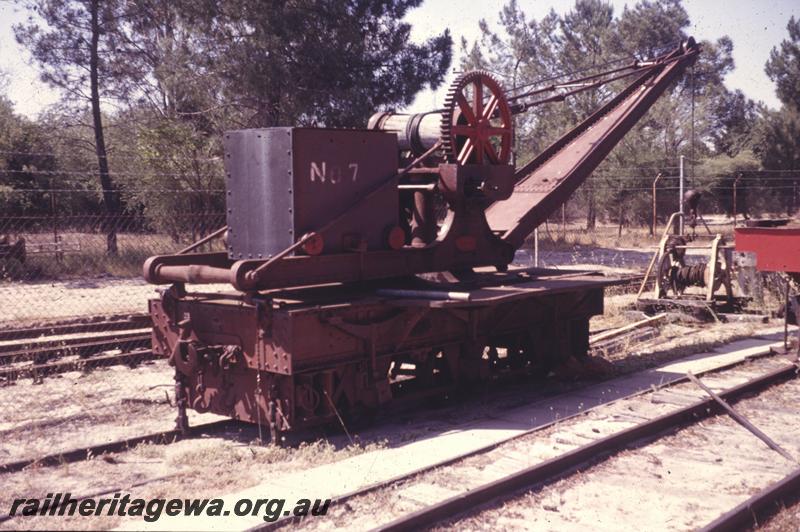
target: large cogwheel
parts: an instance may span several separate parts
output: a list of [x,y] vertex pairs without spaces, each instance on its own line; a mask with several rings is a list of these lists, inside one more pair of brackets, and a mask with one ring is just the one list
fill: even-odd
[[443,150],[448,161],[460,164],[507,164],[510,159],[512,140],[512,124],[510,108],[504,94],[497,81],[488,72],[477,70],[464,73],[455,80],[449,89],[442,115],[441,130]]

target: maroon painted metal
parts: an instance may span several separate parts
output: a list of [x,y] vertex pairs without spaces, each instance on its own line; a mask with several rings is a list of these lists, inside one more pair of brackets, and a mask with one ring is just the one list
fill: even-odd
[[[589,318],[602,312],[603,277],[539,270],[521,270],[504,274],[488,272],[471,276],[468,281],[440,282],[409,280],[353,286],[339,285],[268,291],[248,296],[240,294],[182,294],[176,287],[166,291],[161,299],[150,300],[154,350],[171,359],[179,374],[181,393],[194,410],[209,411],[269,427],[272,434],[336,420],[336,416],[372,410],[394,398],[416,393],[450,389],[511,371],[530,373],[546,371],[570,357],[585,357],[588,347]],[[416,294],[465,293],[466,297],[433,299]],[[397,297],[404,292],[414,297]]]
[[[631,66],[638,76],[628,88],[518,171],[503,163],[508,104],[482,74],[464,82],[473,87],[472,106],[460,104],[454,115],[432,113],[451,128],[442,132],[463,154],[456,165],[439,162],[433,154],[427,161],[416,161],[405,173],[433,183],[447,202],[447,219],[435,228],[425,192],[400,189],[402,173],[388,175],[383,170],[364,174],[366,185],[321,201],[326,192],[299,192],[314,178],[313,163],[320,169],[326,158],[316,153],[328,153],[337,168],[379,167],[387,157],[385,149],[352,151],[356,136],[388,137],[394,132],[322,131],[341,140],[310,138],[294,147],[292,131],[257,130],[248,132],[249,144],[229,143],[226,149],[226,169],[236,184],[228,198],[244,197],[229,204],[229,225],[234,232],[228,262],[222,260],[188,271],[198,264],[188,255],[176,260],[173,256],[152,257],[145,265],[145,279],[158,285],[174,282],[228,282],[241,291],[319,283],[388,278],[437,271],[461,270],[484,266],[506,267],[526,236],[550,214],[585,180],[615,145],[698,54],[699,49],[692,39],[647,66]],[[310,231],[321,235],[324,251],[313,257],[292,253],[260,270],[256,280],[251,272],[259,268],[281,247],[285,248]],[[413,221],[398,221],[407,225],[407,245],[395,250],[386,236],[392,231],[392,198],[397,198],[417,214]],[[425,116],[398,121],[381,114],[374,127],[411,127],[399,136],[413,140],[413,128],[425,125]],[[501,152],[496,156],[466,157],[469,147],[479,142],[487,154],[492,136],[501,139]],[[467,108],[483,113],[495,107],[491,120],[501,120],[496,132],[486,115],[472,124],[460,124]],[[268,145],[275,157],[265,157],[254,138],[259,135],[286,138],[285,145],[272,141]],[[239,246],[241,232],[255,234],[270,245]],[[298,222],[300,212],[314,212],[306,224]],[[250,150],[261,155],[255,165],[245,156]],[[433,140],[420,134],[421,150]],[[458,81],[453,102],[458,102],[462,83]],[[260,200],[274,193],[287,200]],[[265,187],[264,176],[283,176],[281,181],[268,180]],[[475,95],[488,88],[485,102]],[[239,210],[239,200],[253,206]],[[252,193],[233,194],[238,189]],[[292,207],[285,205],[291,195]],[[353,155],[342,160],[342,153]]]
[[516,185],[509,199],[494,204],[487,209],[486,216],[491,229],[502,234],[504,240],[515,247],[519,247],[534,228],[541,224],[565,201],[602,161],[614,147],[654,103],[672,82],[676,80],[695,59],[700,50],[692,38],[680,47],[653,63],[658,66],[643,73],[623,91],[579,125],[563,136],[532,161],[517,171],[515,175]]
[[[460,76],[453,85],[447,95],[445,109],[442,115],[441,129],[445,154],[449,160],[463,165],[473,163],[482,165],[485,159],[492,164],[507,164],[510,159],[512,144],[512,121],[510,108],[497,81],[488,73],[481,71],[472,71]],[[484,102],[484,95],[488,96]]]
[[[143,266],[148,282],[173,285],[150,303],[153,349],[175,365],[178,424],[185,428],[187,406],[267,426],[274,439],[284,431],[340,419],[377,408],[394,398],[439,393],[506,373],[541,373],[569,359],[587,357],[589,319],[602,311],[603,287],[610,282],[598,276],[540,270],[507,270],[523,238],[592,171],[677,75],[694,59],[698,48],[691,42],[647,66],[632,64],[627,75],[639,76],[627,90],[517,173],[508,163],[513,135],[510,107],[498,84],[484,72],[464,74],[452,87],[447,110],[408,116],[384,112],[371,118],[369,130],[275,128],[229,132],[224,141],[228,216],[224,252],[183,253],[152,257]],[[188,293],[184,284],[227,283],[238,291],[230,294]],[[537,197],[523,189],[533,181],[544,187]],[[563,170],[547,185],[551,169]]]
[[735,229],[735,240],[736,250],[742,252],[752,252],[756,254],[756,269],[764,271],[800,273],[800,227],[748,227]]

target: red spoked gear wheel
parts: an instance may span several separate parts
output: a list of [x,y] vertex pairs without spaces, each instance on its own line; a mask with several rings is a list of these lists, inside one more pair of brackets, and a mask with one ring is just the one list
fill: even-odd
[[512,122],[510,108],[499,83],[485,71],[478,70],[464,73],[455,80],[449,89],[442,115],[441,129],[443,150],[448,160],[460,164],[506,164],[510,161],[512,138]]

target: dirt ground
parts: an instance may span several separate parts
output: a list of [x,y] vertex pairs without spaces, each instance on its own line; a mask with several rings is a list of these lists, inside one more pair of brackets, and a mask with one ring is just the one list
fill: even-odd
[[[156,296],[158,287],[147,283],[141,277],[129,278],[98,276],[62,281],[34,282],[0,282],[0,327],[18,327],[38,320],[73,317],[146,312],[148,299]],[[600,266],[600,270],[627,271],[633,268],[645,267],[651,255],[635,250],[612,250],[598,249],[593,251],[578,250],[573,253],[559,251],[543,252],[541,256],[542,266],[565,265],[575,266],[581,264],[589,268],[593,265]],[[521,264],[533,264],[526,249],[518,253],[517,262]],[[229,290],[228,285],[204,285],[202,291],[211,292]]]
[[[475,403],[401,416],[389,427],[381,424],[357,433],[354,444],[338,433],[329,438],[314,438],[293,448],[262,447],[253,428],[163,446],[142,444],[127,452],[94,457],[82,462],[46,468],[31,468],[20,473],[0,474],[0,509],[8,508],[12,496],[35,496],[56,490],[70,491],[76,496],[122,491],[143,497],[180,494],[197,497],[219,495],[255,485],[273,471],[289,471],[338,460],[424,434],[431,428],[486,415],[511,403],[528,400],[529,396],[514,387],[499,395],[477,394],[478,409]],[[144,364],[133,370],[126,367],[101,368],[87,373],[73,372],[45,378],[41,385],[24,380],[0,389],[0,464],[172,428],[175,415],[172,400],[172,370],[162,361]],[[146,300],[155,295],[156,287],[137,279],[101,278],[25,285],[0,283],[0,327],[50,318],[146,311]],[[611,357],[616,374],[623,374],[754,334],[777,331],[779,324],[712,324],[701,327],[671,321],[661,327],[661,337]],[[651,258],[650,251],[598,249],[584,251],[541,253],[542,265],[597,266],[607,271],[628,272],[643,268]],[[592,319],[592,329],[604,329],[629,323],[633,295],[607,297],[605,315]],[[119,523],[111,518],[77,519],[57,521],[25,520],[26,528],[109,528]],[[217,418],[208,414],[191,418],[192,425]],[[12,521],[0,523],[0,528],[19,528]],[[531,260],[522,252],[520,262]]]
[[[388,425],[382,420],[362,430],[352,430],[356,439],[352,444],[340,432],[313,438],[298,446],[280,449],[259,444],[257,431],[252,427],[169,445],[140,445],[130,451],[91,458],[83,462],[48,468],[32,468],[19,473],[0,474],[0,484],[5,488],[0,495],[0,508],[7,508],[13,495],[47,493],[57,489],[83,495],[121,491],[144,497],[175,494],[218,495],[247,488],[268,477],[271,471],[300,469],[420,437],[451,424],[481,418],[539,395],[555,393],[560,387],[578,385],[555,381],[532,388],[523,384],[498,391],[482,391],[464,403],[396,416]],[[85,374],[74,372],[47,378],[37,386],[26,380],[0,390],[0,463],[172,428],[175,412],[168,402],[172,395],[172,370],[160,360],[132,370],[125,367],[102,368]],[[737,324],[716,324],[692,335],[681,324],[664,326],[662,341],[640,346],[628,356],[614,360],[614,373],[627,373],[693,352],[697,352],[730,339],[750,336],[754,331]],[[57,522],[31,520],[24,523],[32,528],[73,527],[105,528],[118,523],[108,518],[86,519]],[[208,414],[192,417],[192,424],[216,418]],[[606,309],[621,313],[625,303],[608,305]],[[779,327],[763,328],[759,332],[776,332]],[[13,522],[0,524],[12,528]],[[614,296],[624,301],[629,296]]]
[[780,511],[765,522],[759,526],[754,529],[766,532],[795,532],[800,531],[800,500],[787,508],[785,507]]
[[[56,281],[35,283],[5,282],[0,283],[0,328],[9,327],[21,327],[45,319],[52,319],[147,312],[147,300],[157,296],[157,286],[146,283],[142,278],[95,277],[65,281]],[[232,289],[226,285],[208,285],[203,287],[204,292],[214,292]]]
[[[776,454],[728,416],[720,415],[665,436],[640,448],[624,451],[552,484],[498,504],[492,504],[486,509],[458,523],[461,530],[524,530],[532,528],[544,530],[585,529],[590,526],[595,530],[616,530],[622,523],[629,530],[689,530],[710,522],[724,511],[747,499],[763,487],[781,479],[796,465]],[[800,387],[797,381],[789,381],[757,396],[736,403],[738,411],[796,456],[800,446],[797,432],[784,430],[797,418],[797,410],[792,407]],[[771,521],[767,530],[799,530],[800,522],[793,511],[786,511]]]

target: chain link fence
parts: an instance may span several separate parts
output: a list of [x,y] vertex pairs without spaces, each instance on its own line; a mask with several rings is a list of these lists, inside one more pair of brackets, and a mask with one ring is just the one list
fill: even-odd
[[[218,190],[186,191],[127,190],[131,197],[153,195],[153,204],[112,216],[103,213],[89,192],[47,189],[4,192],[2,200],[24,214],[0,213],[0,465],[173,428],[172,369],[150,351],[150,322],[147,312],[147,300],[155,296],[155,287],[142,279],[142,264],[151,255],[172,253],[225,225],[224,193]],[[195,210],[197,204],[216,205],[215,209]],[[202,196],[205,202],[189,201],[192,195]],[[218,242],[213,249],[222,249]]]
[[[593,269],[606,269],[612,271],[642,271],[646,269],[658,245],[665,228],[663,223],[654,228],[628,225],[599,224],[588,229],[585,224],[573,221],[552,219],[540,226],[534,234],[530,235],[521,249],[516,252],[515,264],[527,266],[537,265],[541,267],[583,267]],[[719,214],[701,218],[693,229],[687,227],[686,231],[700,240],[707,240],[720,233],[728,242],[733,242],[734,227],[731,220]]]
[[[3,197],[8,204],[29,205],[31,214],[0,214],[0,465],[173,427],[172,369],[149,351],[151,333],[146,301],[155,295],[155,287],[146,283],[141,276],[142,263],[151,255],[172,253],[225,225],[224,191],[127,190],[131,198],[152,197],[152,203],[117,216],[102,214],[102,203],[86,201],[87,192],[49,189],[15,192],[19,197]],[[539,265],[546,267],[580,266],[643,270],[659,238],[649,234],[649,228],[600,225],[590,230],[573,220],[551,221],[539,228]],[[517,264],[533,265],[534,247],[532,238],[517,254]],[[731,225],[725,221],[709,226],[709,231],[730,233]],[[213,416],[192,414],[193,424]],[[697,234],[706,233],[701,225]]]
[[[0,320],[0,328],[24,326],[48,320],[81,317],[103,316],[145,312],[147,297],[154,292],[141,278],[142,265],[148,256],[173,252],[224,225],[225,212],[181,210],[178,196],[186,192],[154,191],[164,204],[173,205],[176,210],[160,209],[152,213],[144,209],[140,213],[115,215],[76,212],[76,192],[40,190],[38,194],[51,197],[51,209],[39,215],[0,216],[0,306],[3,310]],[[203,194],[223,196],[220,191],[203,191]],[[165,201],[170,195],[175,196],[174,201]],[[18,197],[15,202],[22,203],[25,197]],[[147,191],[133,191],[140,195]],[[27,197],[33,191],[25,191]]]

